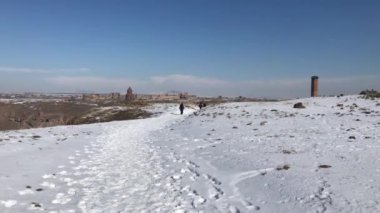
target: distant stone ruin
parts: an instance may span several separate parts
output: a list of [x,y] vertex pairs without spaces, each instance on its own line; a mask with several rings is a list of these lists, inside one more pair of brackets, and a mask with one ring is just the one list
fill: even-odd
[[127,91],[127,93],[125,99],[127,102],[132,101],[136,98],[136,95],[133,94],[133,91],[131,87],[129,87]]
[[120,93],[117,93],[113,92],[115,93],[105,94],[83,94],[82,99],[83,101],[92,102],[112,101],[119,101],[121,97]]
[[112,93],[111,94],[111,99],[114,100],[120,100],[121,96],[120,93],[114,93],[116,92]]
[[106,98],[100,94],[83,94],[82,99],[84,101],[93,102],[102,101]]
[[180,99],[188,99],[189,95],[186,91],[185,93],[180,93],[179,96]]

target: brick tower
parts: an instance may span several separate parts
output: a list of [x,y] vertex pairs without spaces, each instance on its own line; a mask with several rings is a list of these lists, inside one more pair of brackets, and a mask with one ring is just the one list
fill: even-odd
[[311,97],[317,97],[318,95],[318,76],[312,76],[311,79]]

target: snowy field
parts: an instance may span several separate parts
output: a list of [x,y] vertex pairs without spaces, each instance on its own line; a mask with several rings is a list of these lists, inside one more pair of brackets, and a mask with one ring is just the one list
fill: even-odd
[[21,104],[29,103],[44,102],[62,102],[66,100],[62,99],[60,99],[54,98],[56,99],[51,98],[49,99],[45,98],[47,99],[25,98],[10,99],[4,98],[0,98],[0,103],[4,103]]
[[[176,105],[160,105],[149,110],[164,112],[152,118],[108,123],[0,132],[0,212],[192,212],[380,212],[380,101],[365,100],[352,95],[347,97],[315,98],[269,103],[234,103],[212,106],[199,110],[186,108],[185,115],[179,115]],[[304,102],[306,109],[293,109],[293,103]]]

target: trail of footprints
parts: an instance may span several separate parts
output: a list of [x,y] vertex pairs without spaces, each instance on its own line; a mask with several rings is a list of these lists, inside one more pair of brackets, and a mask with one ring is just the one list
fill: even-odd
[[[102,144],[97,142],[84,147],[83,151],[76,150],[74,154],[67,157],[69,165],[58,165],[56,173],[42,175],[42,181],[38,187],[29,187],[19,191],[19,196],[30,196],[30,201],[28,209],[33,210],[44,210],[51,213],[60,212],[77,212],[81,209],[85,209],[87,200],[79,199],[87,192],[93,192],[90,190],[100,190],[96,193],[117,193],[116,200],[106,201],[112,203],[113,207],[118,208],[118,205],[123,205],[123,200],[128,199],[128,195],[119,194],[119,188],[113,191],[112,186],[116,187],[124,186],[127,180],[121,178],[120,181],[113,183],[106,188],[91,186],[94,176],[102,179],[104,175],[117,175],[115,174],[104,173],[98,169],[101,165],[106,166],[107,163],[114,164],[113,159],[106,159],[111,162],[105,162],[95,156],[102,151]],[[201,172],[199,165],[174,153],[170,153],[167,158],[171,161],[180,165],[180,171],[176,170],[170,172],[167,178],[164,173],[153,174],[151,178],[156,179],[153,194],[145,196],[158,195],[157,199],[167,196],[161,191],[178,191],[173,199],[178,201],[178,209],[179,213],[183,208],[190,209],[206,209],[211,206],[217,209],[227,210],[230,212],[241,212],[237,207],[226,202],[225,193],[222,188],[222,182],[216,178],[209,174]],[[39,202],[38,197],[34,194],[47,192],[54,196],[50,198],[50,202]],[[148,188],[141,188],[137,187],[129,189],[131,194],[138,193],[146,194]],[[157,158],[154,154],[158,147],[150,146],[149,152],[153,154],[152,159]],[[196,186],[206,188],[206,191],[196,189]],[[190,181],[190,185],[184,185],[186,179]],[[170,163],[169,163],[165,169],[170,169]],[[128,209],[121,207],[119,208],[128,211]],[[190,186],[192,181],[195,187]]]
[[[52,174],[45,174],[41,176],[43,182],[38,185],[34,187],[27,185],[25,189],[18,191],[19,196],[30,196],[30,203],[28,204],[25,203],[19,204],[25,206],[30,210],[43,210],[47,211],[51,213],[60,212],[77,212],[76,209],[65,209],[64,205],[69,203],[73,201],[80,191],[80,189],[74,187],[79,183],[71,177],[76,177],[86,175],[86,170],[88,169],[85,165],[81,166],[76,166],[77,162],[77,158],[87,155],[88,159],[95,152],[98,145],[92,143],[91,147],[85,146],[83,153],[77,149],[74,155],[68,157],[69,166],[63,165],[59,165],[57,168],[57,172]],[[56,192],[55,196],[51,198],[51,203],[45,203],[36,201],[37,196],[32,196],[38,193],[42,193],[47,192],[51,194],[51,190]],[[86,160],[82,159],[81,162]]]
[[[237,184],[245,180],[259,175],[263,173],[274,171],[274,168],[269,168],[247,171],[235,174],[228,179],[226,179],[226,185],[223,185],[222,181],[206,172],[200,172],[203,170],[196,163],[172,152],[168,157],[175,163],[179,163],[181,168],[180,171],[182,174],[184,179],[188,178],[193,184],[188,185],[183,189],[193,198],[192,205],[195,209],[202,209],[202,206],[211,206],[223,212],[235,212],[250,211],[254,210],[255,211],[260,210],[259,206],[255,205],[250,201],[244,198],[237,189]],[[232,194],[226,194],[223,188],[228,188],[232,187]],[[239,203],[245,210],[240,209],[233,203]],[[208,190],[205,191],[194,189],[198,187],[198,188],[205,188]],[[194,188],[193,187],[189,185],[194,185]]]
[[[115,177],[118,181],[106,184],[107,188],[102,188],[102,184],[94,188],[94,181],[103,180],[109,181],[110,176],[119,175],[106,172],[102,172],[98,167],[104,168],[109,163],[111,167],[115,162],[104,162],[104,160],[96,155],[103,151],[99,148],[102,144],[94,143],[90,146],[85,146],[83,152],[77,150],[74,155],[68,157],[69,165],[59,165],[56,173],[50,174],[46,174],[42,176],[43,182],[39,185],[44,189],[39,192],[32,189],[28,188],[19,192],[20,196],[35,195],[35,193],[44,193],[44,191],[49,191],[49,194],[56,194],[50,200],[50,202],[39,202],[37,196],[31,196],[29,209],[37,210],[44,210],[52,213],[57,212],[77,212],[81,209],[91,208],[83,195],[87,193],[91,194],[95,189],[96,193],[115,193],[115,200],[107,200],[107,205],[111,204],[113,208],[127,211],[133,209],[128,209],[128,205],[124,205],[128,198],[129,194],[142,194],[140,196],[157,196],[149,199],[153,201],[168,197],[164,191],[172,191],[185,192],[194,197],[194,199],[188,207],[186,198],[182,198],[181,193],[173,193],[176,195],[172,199],[177,200],[178,211],[183,210],[182,207],[187,208],[195,208],[206,202],[205,198],[198,196],[196,191],[192,191],[189,186],[182,187],[181,182],[182,176],[174,174],[167,178],[160,172],[151,176],[156,182],[152,189],[148,189],[144,184],[140,185],[138,184],[128,189],[128,194],[122,195],[122,187],[127,187],[128,182],[125,178],[119,178]],[[156,158],[153,148],[148,151],[152,154],[152,159]],[[152,209],[158,209],[162,206],[156,203],[156,206],[152,205]],[[97,197],[91,198],[97,200],[101,199],[101,194]],[[100,210],[94,205],[94,210]],[[129,178],[140,178],[132,176]],[[80,161],[76,160],[80,157]],[[106,160],[113,161],[113,159]],[[147,195],[146,192],[151,193]],[[128,168],[130,165],[126,165]]]
[[[227,210],[230,212],[240,212],[240,210],[235,206],[227,203],[225,199],[223,199],[224,194],[225,194],[221,186],[222,182],[216,178],[209,174],[200,172],[200,166],[190,160],[179,157],[174,153],[170,153],[169,158],[175,163],[182,164],[182,169],[180,171],[183,175],[177,175],[172,179],[180,179],[180,177],[187,178],[194,183],[197,182],[196,185],[201,186],[206,185],[207,192],[202,192],[195,189],[190,186],[191,184],[184,187],[181,189],[185,192],[192,198],[191,204],[193,208],[198,209],[202,209],[202,206],[212,206],[219,209],[223,211]],[[222,207],[222,209],[218,208]]]

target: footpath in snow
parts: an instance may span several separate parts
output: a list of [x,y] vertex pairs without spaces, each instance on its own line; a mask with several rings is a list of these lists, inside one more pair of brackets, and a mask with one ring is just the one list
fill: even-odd
[[[380,105],[378,101],[365,100],[354,96],[338,98],[317,98],[271,103],[234,103],[212,106],[196,111],[187,109],[186,115],[179,115],[177,106],[160,106],[154,110],[164,112],[157,117],[139,120],[5,132],[0,132],[0,212],[24,212],[28,211],[63,212],[343,212],[380,212],[380,130]],[[303,101],[306,109],[292,109],[293,103]]]
[[177,176],[170,175],[170,165],[166,164],[152,143],[155,139],[151,133],[157,130],[165,128],[185,118],[178,113],[176,107],[166,107],[166,112],[157,117],[146,119],[76,126],[69,126],[30,130],[2,132],[0,150],[1,166],[2,170],[0,174],[0,212],[21,212],[37,210],[42,210],[50,212],[132,212],[151,211],[164,212],[186,208],[181,193],[181,187],[177,182]]

